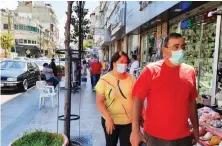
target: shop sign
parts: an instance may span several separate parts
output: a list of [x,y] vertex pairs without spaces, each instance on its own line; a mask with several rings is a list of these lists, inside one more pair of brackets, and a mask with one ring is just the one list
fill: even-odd
[[147,6],[148,8],[148,5],[152,2],[150,1],[139,1],[140,7],[139,11],[143,11]]
[[123,15],[124,17],[124,8],[122,8],[121,4],[118,4],[115,10],[114,16],[112,21],[113,23],[112,24],[112,28],[111,26],[112,30],[120,23],[123,22],[124,18]]

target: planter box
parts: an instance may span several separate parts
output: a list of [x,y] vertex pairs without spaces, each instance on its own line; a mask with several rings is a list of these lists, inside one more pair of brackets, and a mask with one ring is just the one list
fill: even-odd
[[[62,146],[68,146],[69,142],[67,136],[63,134],[61,134],[63,137],[63,142]],[[17,140],[23,137],[21,136],[17,138],[11,142],[8,146],[13,146],[13,143]],[[52,133],[53,136],[56,136],[57,134],[57,133]],[[58,133],[58,135],[59,134],[61,133]]]

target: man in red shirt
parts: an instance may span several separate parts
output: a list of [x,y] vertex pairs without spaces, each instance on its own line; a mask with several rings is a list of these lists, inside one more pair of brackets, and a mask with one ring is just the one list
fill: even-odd
[[[188,123],[188,118],[190,118],[193,128],[193,135],[197,143],[198,139],[199,128],[196,104],[196,99],[198,95],[196,88],[196,77],[194,68],[188,65],[183,63],[185,59],[185,43],[183,38],[181,34],[175,33],[171,33],[165,38],[164,43],[163,52],[164,56],[164,60],[153,63],[148,64],[144,69],[134,86],[133,91],[134,100],[132,116],[132,131],[130,139],[132,146],[138,146],[143,140],[147,146],[192,146],[192,135],[190,131],[190,127]],[[144,131],[144,135],[141,134],[139,128],[139,122],[141,114],[143,108],[143,104],[145,97],[147,100],[147,105],[145,115]]]
[[91,68],[91,72],[93,80],[93,90],[94,92],[94,88],[100,78],[101,71],[102,69],[102,65],[98,60],[98,58],[96,58],[95,58],[93,63],[92,61]]

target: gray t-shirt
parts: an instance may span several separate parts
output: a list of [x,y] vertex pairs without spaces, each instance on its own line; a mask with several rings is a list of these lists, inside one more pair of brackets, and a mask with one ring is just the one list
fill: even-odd
[[53,74],[53,70],[50,68],[43,67],[43,74],[45,75],[46,79],[47,80],[48,80],[54,76]]

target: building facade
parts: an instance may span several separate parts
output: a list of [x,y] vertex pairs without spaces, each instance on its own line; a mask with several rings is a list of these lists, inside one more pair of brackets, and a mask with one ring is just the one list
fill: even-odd
[[11,50],[19,54],[17,56],[25,56],[30,54],[33,57],[39,57],[42,53],[46,55],[54,52],[59,42],[59,36],[58,23],[54,12],[51,7],[43,2],[18,2],[18,6],[16,10],[12,11],[7,10],[3,9],[1,11],[1,33],[8,33],[9,23],[11,24],[10,28],[10,32],[15,40],[15,47]]
[[215,104],[215,96],[222,88],[222,83],[219,84],[217,75],[218,67],[218,62],[222,62],[221,59],[219,42],[221,37],[219,32],[221,29],[221,16],[216,16],[208,17],[208,12],[218,10],[222,4],[221,2],[208,2],[186,1],[137,1],[119,2],[100,2],[101,13],[104,30],[104,42],[100,47],[111,57],[114,52],[118,50],[122,50],[128,53],[129,57],[133,54],[137,54],[142,68],[149,63],[157,61],[163,58],[162,53],[162,46],[164,38],[170,33],[175,32],[181,33],[186,40],[188,57],[187,58],[186,63],[192,65],[196,69],[197,81],[197,86],[200,96],[210,96],[211,104]]

